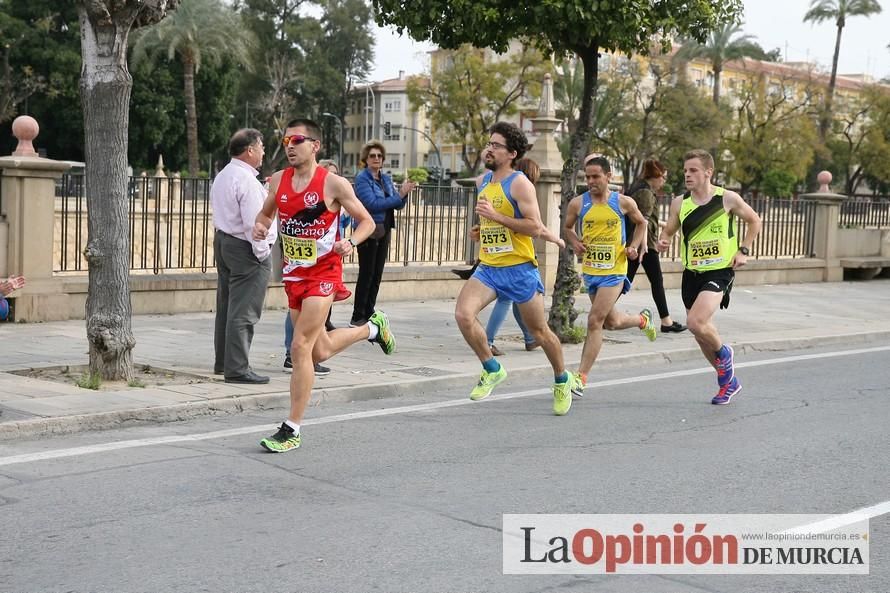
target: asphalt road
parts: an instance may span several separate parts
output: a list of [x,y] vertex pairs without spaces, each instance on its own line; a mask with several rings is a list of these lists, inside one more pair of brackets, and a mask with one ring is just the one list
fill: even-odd
[[715,380],[697,363],[621,370],[592,376],[593,386],[565,418],[551,415],[547,375],[534,385],[508,381],[486,402],[469,403],[465,384],[431,397],[407,397],[312,407],[301,450],[283,455],[266,454],[256,445],[283,417],[280,411],[0,444],[0,592],[108,591],[319,592],[703,592],[773,593],[890,591],[890,515],[875,516],[870,523],[870,575],[866,576],[563,576],[520,576],[502,574],[502,515],[506,513],[843,513],[889,501],[890,349],[868,348],[846,355],[836,348],[749,356],[736,367],[744,389],[731,406],[710,406]]

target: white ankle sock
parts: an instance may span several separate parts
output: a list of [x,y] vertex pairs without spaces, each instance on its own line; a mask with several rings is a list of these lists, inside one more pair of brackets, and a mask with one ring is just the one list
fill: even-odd
[[369,321],[367,324],[369,328],[369,335],[368,340],[373,341],[377,337],[379,333],[379,329],[377,325]]
[[295,434],[299,434],[300,432],[300,424],[293,421],[289,419],[287,419],[284,423],[293,429]]

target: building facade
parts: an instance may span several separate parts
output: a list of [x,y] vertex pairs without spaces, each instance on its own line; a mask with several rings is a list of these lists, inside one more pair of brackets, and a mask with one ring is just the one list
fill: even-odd
[[[429,133],[429,124],[423,108],[409,104],[407,92],[407,79],[402,70],[398,78],[356,86],[349,95],[344,123],[343,171],[345,175],[353,175],[361,169],[360,152],[365,143],[372,139],[381,140],[387,150],[383,170],[390,174],[405,174],[408,168],[433,166],[437,163],[432,145],[423,135]],[[386,133],[387,122],[390,132]]]

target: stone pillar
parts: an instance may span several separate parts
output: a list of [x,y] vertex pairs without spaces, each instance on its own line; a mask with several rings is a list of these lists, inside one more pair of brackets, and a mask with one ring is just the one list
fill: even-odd
[[811,227],[813,234],[813,251],[815,256],[825,261],[825,269],[823,275],[823,281],[843,281],[843,269],[840,264],[838,253],[838,230],[840,214],[840,208],[846,196],[831,192],[829,185],[832,179],[831,172],[823,171],[816,176],[820,185],[819,192],[799,195],[801,199],[812,201],[816,203],[815,218]]
[[0,257],[4,246],[6,250],[2,264],[4,276],[19,274],[25,276],[27,285],[15,293],[15,318],[19,321],[45,321],[69,318],[68,296],[62,292],[62,283],[53,278],[53,260],[55,183],[71,166],[66,163],[38,157],[34,151],[32,142],[40,130],[36,120],[28,116],[20,116],[13,122],[13,132],[20,143],[12,156],[0,157],[1,187],[0,218],[6,225],[6,241],[0,247]]
[[[538,163],[541,171],[541,176],[536,186],[538,201],[543,224],[556,234],[560,235],[560,213],[561,189],[560,185],[563,163],[563,158],[556,142],[555,131],[563,121],[556,117],[551,74],[547,73],[542,86],[541,98],[537,116],[531,119],[533,132],[535,136],[533,148],[529,152],[527,156]],[[537,238],[535,244],[542,280],[549,294],[555,282],[560,248],[552,243]]]

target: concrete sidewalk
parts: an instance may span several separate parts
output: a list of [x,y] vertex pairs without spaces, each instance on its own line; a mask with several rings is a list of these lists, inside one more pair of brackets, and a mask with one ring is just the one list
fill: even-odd
[[[287,406],[290,375],[282,372],[284,311],[267,310],[257,329],[251,354],[252,365],[258,373],[272,376],[270,384],[259,386],[229,385],[213,375],[213,313],[134,317],[135,363],[195,375],[191,383],[96,391],[9,373],[16,370],[88,363],[84,321],[68,321],[32,324],[0,324],[0,439],[118,427],[130,423],[180,420],[194,416]],[[830,344],[890,343],[890,279],[859,282],[736,287],[729,310],[718,313],[717,323],[723,337],[735,347],[738,356],[754,350],[780,350]],[[444,387],[465,385],[468,393],[480,374],[480,365],[464,342],[453,321],[454,299],[416,302],[380,302],[379,307],[388,313],[398,342],[397,353],[387,358],[375,344],[359,344],[327,362],[333,373],[316,379],[312,402],[360,400],[431,392]],[[690,333],[662,334],[652,344],[637,330],[606,333],[607,342],[596,365],[606,367],[700,360],[701,355]],[[496,344],[506,353],[500,360],[511,373],[506,386],[541,377],[549,367],[541,349],[526,353],[516,324],[509,315]],[[627,312],[654,306],[648,290],[634,290],[618,302]],[[670,290],[667,297],[675,320],[686,321],[678,290]],[[581,344],[564,346],[566,361],[574,369],[581,353]],[[338,325],[347,323],[350,305],[335,305],[333,320]],[[586,311],[589,303],[579,294],[575,306]]]

